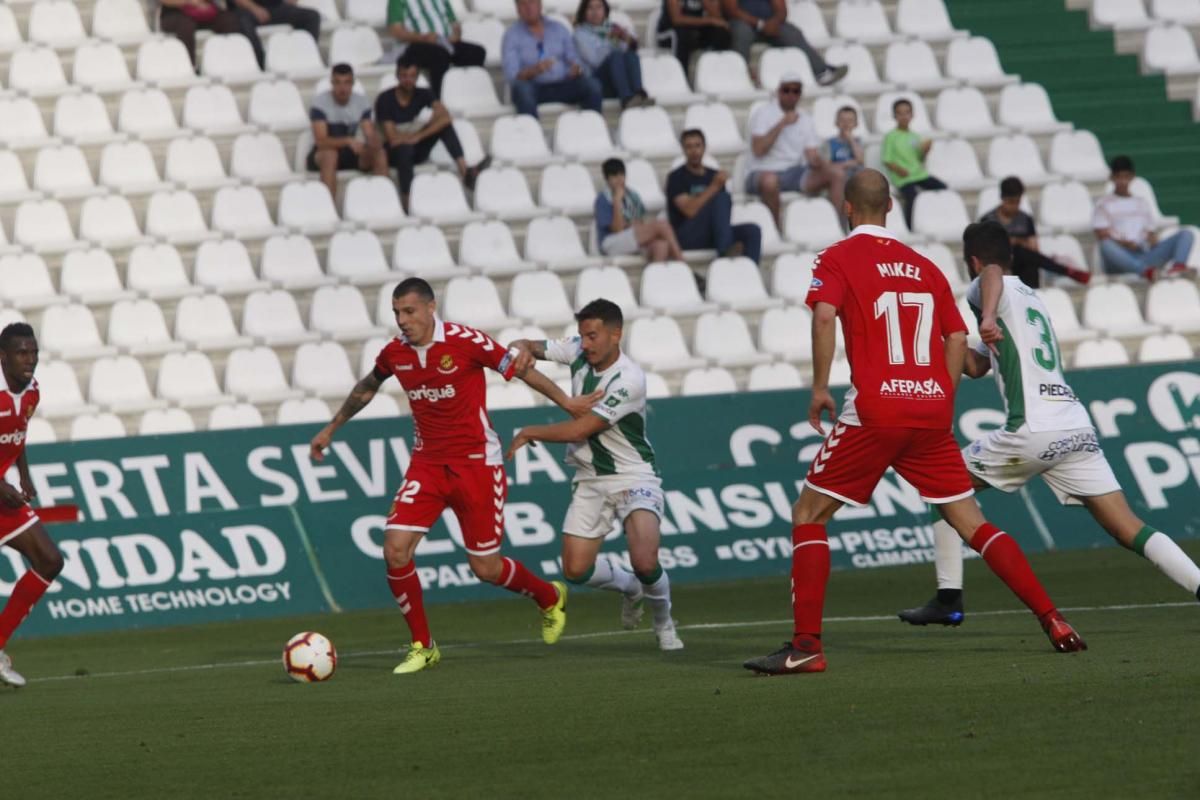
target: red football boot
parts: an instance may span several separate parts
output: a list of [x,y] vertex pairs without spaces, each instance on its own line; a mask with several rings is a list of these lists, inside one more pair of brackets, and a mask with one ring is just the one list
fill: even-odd
[[1055,610],[1044,615],[1040,620],[1043,628],[1055,649],[1059,652],[1079,652],[1087,649],[1087,644],[1082,638],[1063,617],[1059,611]]

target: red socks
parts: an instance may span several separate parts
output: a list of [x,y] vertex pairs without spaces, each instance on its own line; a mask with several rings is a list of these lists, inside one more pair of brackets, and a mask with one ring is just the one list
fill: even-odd
[[558,599],[558,593],[553,585],[535,576],[520,562],[503,556],[501,573],[496,585],[507,590],[533,598],[540,609],[546,609],[554,605]]
[[416,571],[415,562],[410,562],[407,566],[399,569],[389,568],[387,572],[388,585],[391,590],[410,630],[413,642],[419,642],[426,647],[431,646],[432,640],[423,605],[423,593],[420,581]]
[[819,640],[821,634],[823,609],[826,587],[830,573],[830,554],[825,525],[805,524],[794,527],[792,533],[793,546],[791,579],[793,616],[795,623],[793,645],[802,649],[812,649],[814,640]]
[[0,615],[0,649],[4,648],[12,634],[28,615],[32,608],[48,589],[51,584],[31,569],[25,572],[15,585],[13,591]]
[[994,573],[1040,618],[1056,608],[1031,568],[1018,544],[1007,534],[992,524],[984,522],[971,537],[970,546],[979,553]]

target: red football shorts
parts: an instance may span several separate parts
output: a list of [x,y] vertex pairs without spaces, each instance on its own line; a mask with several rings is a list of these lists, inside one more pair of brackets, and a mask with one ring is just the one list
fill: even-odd
[[387,528],[426,533],[448,506],[454,513],[460,525],[465,547],[469,554],[479,556],[499,552],[503,531],[503,508],[507,493],[507,479],[503,467],[480,464],[441,465],[413,460],[405,475],[405,480],[396,495],[387,522]]
[[15,508],[0,505],[0,546],[12,540],[39,521],[37,514],[30,505],[27,503]]
[[857,506],[867,506],[873,490],[890,466],[918,490],[922,499],[931,504],[942,504],[972,496],[973,487],[958,445],[949,431],[928,429],[865,427],[836,423],[805,476],[807,485],[824,494]]

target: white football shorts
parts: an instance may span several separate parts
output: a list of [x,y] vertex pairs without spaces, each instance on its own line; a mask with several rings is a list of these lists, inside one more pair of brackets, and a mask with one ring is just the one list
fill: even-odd
[[1070,430],[1033,433],[1024,425],[1015,432],[998,429],[973,442],[962,450],[968,472],[993,487],[1005,492],[1013,493],[1039,474],[1062,505],[1082,505],[1080,498],[1098,496],[1121,490],[1120,486],[1099,444],[1095,430],[1091,427]]
[[664,497],[661,487],[661,480],[656,477],[619,475],[583,479],[574,482],[572,498],[563,525],[564,533],[590,539],[603,539],[613,532],[615,521],[623,525],[626,518],[635,510],[646,510],[652,512],[661,520],[664,513]]

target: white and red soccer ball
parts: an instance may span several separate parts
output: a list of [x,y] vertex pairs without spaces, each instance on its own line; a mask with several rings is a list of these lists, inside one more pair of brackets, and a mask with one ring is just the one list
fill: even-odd
[[302,632],[292,637],[285,646],[283,653],[283,663],[288,676],[298,682],[319,682],[328,680],[333,676],[337,665],[337,655],[333,644],[327,637],[315,632]]

